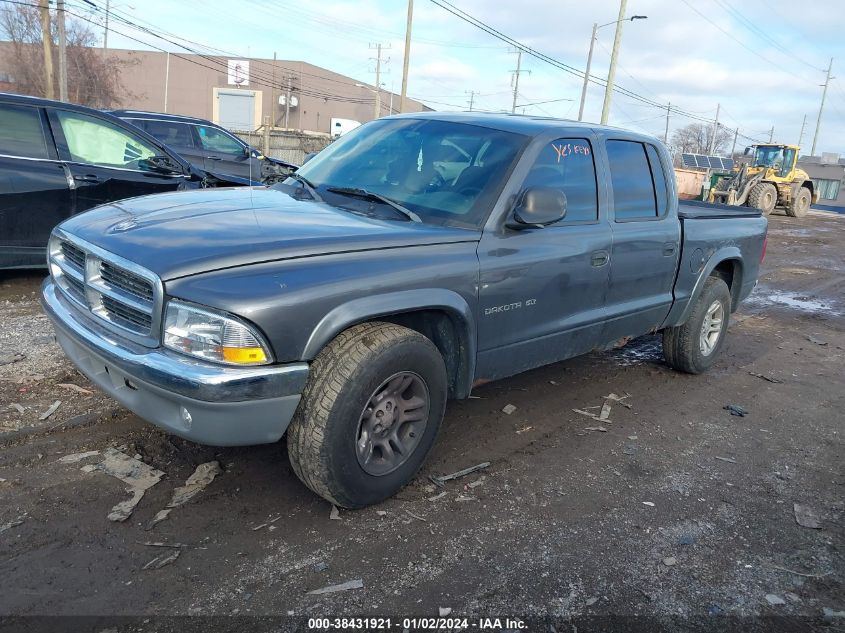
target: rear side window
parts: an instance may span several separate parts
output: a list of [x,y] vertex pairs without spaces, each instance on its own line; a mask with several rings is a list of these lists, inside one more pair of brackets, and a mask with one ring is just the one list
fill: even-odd
[[150,120],[143,121],[135,120],[133,123],[142,125],[145,130],[160,141],[175,148],[194,148],[194,142],[190,127],[188,124],[164,121]]
[[606,143],[613,191],[615,221],[625,220],[650,219],[658,216],[656,194],[649,162],[644,144],[630,141],[610,140]]
[[567,209],[564,222],[583,221],[597,221],[598,215],[596,176],[591,145],[587,139],[559,139],[545,145],[526,178],[523,187],[548,187],[562,190],[567,200]]
[[46,140],[39,109],[32,107],[0,104],[0,154],[33,158],[46,159],[50,157],[48,152]]

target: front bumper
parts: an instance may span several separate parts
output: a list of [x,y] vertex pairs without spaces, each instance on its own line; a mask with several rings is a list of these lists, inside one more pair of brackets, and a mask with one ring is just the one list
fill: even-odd
[[150,349],[118,337],[69,304],[49,278],[43,283],[41,300],[44,310],[53,323],[57,339],[66,354],[81,372],[106,393],[145,420],[167,431],[199,443],[220,446],[251,445],[278,441],[285,431],[298,405],[308,374],[308,365],[304,363],[238,368],[225,367],[196,361],[161,348]]

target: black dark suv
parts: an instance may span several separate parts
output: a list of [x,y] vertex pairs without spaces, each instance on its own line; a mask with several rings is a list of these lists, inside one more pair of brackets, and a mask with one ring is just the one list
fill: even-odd
[[198,187],[208,183],[207,175],[193,168],[190,163],[150,135],[112,115],[87,107],[39,98],[0,93],[0,268],[23,268],[45,265],[45,250],[50,232],[55,225],[73,215],[103,203],[147,194]]
[[125,110],[114,110],[112,114],[144,130],[179,153],[196,167],[214,175],[243,184],[273,184],[286,178],[297,166],[288,162],[268,157],[222,127],[204,119],[171,114]]

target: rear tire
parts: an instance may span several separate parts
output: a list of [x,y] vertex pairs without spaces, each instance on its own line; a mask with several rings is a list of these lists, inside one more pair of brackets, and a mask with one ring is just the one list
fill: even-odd
[[802,186],[796,195],[794,196],[786,210],[787,215],[794,217],[805,217],[811,205],[812,195],[810,189]]
[[391,496],[412,479],[432,447],[444,414],[447,395],[447,377],[443,358],[432,342],[414,330],[383,322],[372,322],[355,326],[341,333],[320,352],[314,361],[300,404],[288,430],[287,445],[291,466],[302,482],[315,493],[340,507],[359,508],[376,503]]
[[758,209],[765,215],[769,215],[775,208],[777,201],[777,188],[771,183],[762,182],[754,186],[748,196],[748,205]]
[[727,285],[722,279],[710,276],[706,279],[704,286],[687,320],[683,325],[664,329],[663,334],[663,351],[665,360],[672,368],[686,373],[697,374],[704,372],[714,363],[723,345],[728,324],[731,305],[731,296]]

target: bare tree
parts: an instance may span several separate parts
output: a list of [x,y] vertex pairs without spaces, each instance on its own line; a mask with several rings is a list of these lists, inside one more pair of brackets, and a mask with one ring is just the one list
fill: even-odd
[[[137,62],[104,55],[102,50],[94,48],[97,39],[89,24],[67,16],[67,55],[68,97],[70,101],[98,108],[118,107],[133,97],[124,88],[121,78],[122,71]],[[15,78],[11,91],[36,96],[45,96],[46,90],[41,28],[37,7],[21,5],[12,5],[0,8],[0,37],[8,42],[6,57],[8,72]],[[55,43],[55,21],[51,29],[50,40]]]
[[[711,141],[714,129],[712,125],[699,123],[693,123],[678,129],[673,134],[671,140],[671,146],[676,154],[686,153],[709,154]],[[720,125],[714,143],[713,153],[717,155],[728,152],[732,136],[731,132]]]

